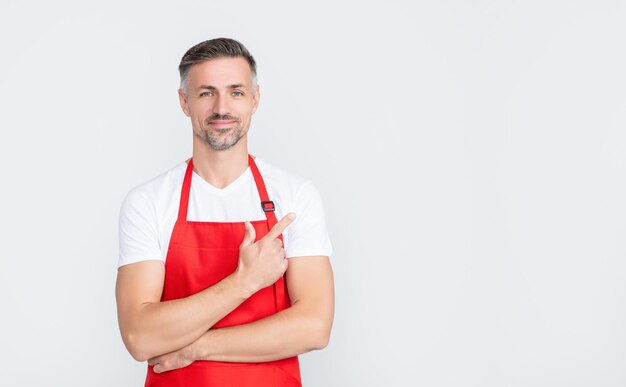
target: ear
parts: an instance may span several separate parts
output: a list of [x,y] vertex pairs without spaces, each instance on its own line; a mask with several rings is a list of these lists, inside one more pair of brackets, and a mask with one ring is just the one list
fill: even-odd
[[189,108],[187,101],[187,98],[182,90],[183,89],[178,89],[178,92],[180,105],[184,113],[187,117],[190,117],[190,113]]
[[254,114],[256,112],[258,105],[260,101],[260,86],[256,84],[256,88],[253,95],[253,105],[252,114]]

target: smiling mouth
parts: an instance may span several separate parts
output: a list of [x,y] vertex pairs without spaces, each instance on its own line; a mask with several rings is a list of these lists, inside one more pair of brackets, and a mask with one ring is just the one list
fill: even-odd
[[210,120],[209,125],[216,128],[227,128],[232,126],[237,123],[235,122],[237,121],[229,120],[214,120],[216,121],[211,121]]

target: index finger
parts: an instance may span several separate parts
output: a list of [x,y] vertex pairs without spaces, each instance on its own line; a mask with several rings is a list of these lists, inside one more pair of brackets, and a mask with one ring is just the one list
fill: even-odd
[[280,221],[276,223],[264,238],[271,239],[275,239],[285,230],[288,225],[292,223],[296,216],[295,213],[289,213],[280,220]]

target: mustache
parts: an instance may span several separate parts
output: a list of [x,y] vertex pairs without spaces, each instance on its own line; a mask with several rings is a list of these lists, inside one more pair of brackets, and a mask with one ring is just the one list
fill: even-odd
[[238,121],[238,118],[235,117],[228,114],[222,115],[218,114],[214,114],[212,115],[206,119],[206,123],[210,123],[211,121],[220,120],[233,120]]

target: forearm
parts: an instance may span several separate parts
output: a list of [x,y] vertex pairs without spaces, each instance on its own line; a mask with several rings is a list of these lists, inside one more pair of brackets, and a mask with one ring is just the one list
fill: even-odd
[[327,345],[330,333],[330,324],[317,317],[315,313],[307,311],[295,305],[287,309],[268,317],[249,324],[210,330],[191,345],[194,359],[201,360],[235,362],[264,362],[287,358],[317,349],[323,348]]
[[233,274],[216,284],[200,292],[184,298],[162,302],[143,303],[137,311],[136,315],[131,317],[122,334],[124,340],[133,357],[141,361],[157,355],[173,351],[183,347],[195,341],[212,326],[248,298],[252,294],[239,281],[237,276]]
[[324,348],[328,343],[334,315],[334,290],[332,270],[327,256],[312,256],[305,258],[291,258],[287,275],[287,283],[292,306],[273,315],[248,324],[209,330],[191,344],[179,350],[150,359],[148,363],[154,366],[154,372],[160,373],[184,367],[196,361],[255,362],[267,362],[295,356],[312,350]]

